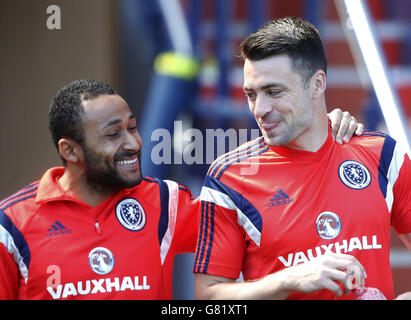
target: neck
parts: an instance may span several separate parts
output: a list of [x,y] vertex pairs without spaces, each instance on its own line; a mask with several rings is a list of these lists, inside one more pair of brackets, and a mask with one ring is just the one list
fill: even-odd
[[65,173],[59,178],[59,183],[65,194],[71,197],[87,204],[91,206],[96,207],[110,196],[113,194],[113,190],[91,187],[87,182],[84,173],[75,171],[70,169],[66,167]]
[[322,147],[326,140],[328,136],[328,121],[326,117],[320,121],[304,131],[298,138],[286,145],[286,147],[293,149],[308,151],[312,152],[316,152]]
[[313,118],[312,123],[299,134],[297,138],[285,147],[307,151],[313,152],[317,152],[323,145],[327,139],[328,135],[328,119],[326,103],[324,95],[320,95],[317,99],[313,100]]

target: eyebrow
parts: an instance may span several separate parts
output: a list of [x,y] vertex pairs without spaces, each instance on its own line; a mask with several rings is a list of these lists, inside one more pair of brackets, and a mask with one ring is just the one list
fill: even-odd
[[[112,120],[108,122],[104,125],[102,129],[105,129],[109,127],[117,124],[122,122],[122,120],[120,119],[115,119],[113,120]],[[129,120],[137,118],[132,114],[131,114],[128,119]]]
[[[264,90],[274,87],[276,87],[285,88],[286,86],[284,84],[280,83],[269,83],[267,84],[266,84],[259,88],[259,89]],[[248,91],[253,90],[255,89],[251,88],[244,86],[243,89],[244,91]]]

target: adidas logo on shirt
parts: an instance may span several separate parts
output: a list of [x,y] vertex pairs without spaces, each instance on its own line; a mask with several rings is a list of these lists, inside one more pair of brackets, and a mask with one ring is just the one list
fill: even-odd
[[51,237],[61,235],[68,234],[72,232],[71,230],[66,228],[61,222],[57,221],[55,221],[48,230],[46,236],[47,237]]
[[279,189],[278,191],[274,193],[274,195],[270,200],[270,201],[268,204],[269,207],[273,207],[288,204],[294,202],[294,199],[289,197],[282,189]]

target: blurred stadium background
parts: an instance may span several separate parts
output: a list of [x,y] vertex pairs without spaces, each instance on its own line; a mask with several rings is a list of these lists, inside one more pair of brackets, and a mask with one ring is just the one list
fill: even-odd
[[[181,120],[184,128],[212,129],[245,128],[257,128],[249,113],[242,91],[242,63],[238,56],[238,45],[244,37],[271,19],[287,15],[304,17],[317,26],[323,37],[329,62],[327,103],[330,108],[338,107],[351,112],[371,130],[386,131],[379,104],[364,68],[352,52],[343,29],[343,25],[333,1],[327,0],[64,0],[1,0],[0,5],[0,120],[0,148],[1,152],[0,199],[39,177],[48,167],[61,164],[48,135],[47,114],[49,102],[59,88],[70,81],[81,78],[92,78],[111,83],[128,102],[140,121],[139,129],[144,141],[143,158],[143,171],[145,175],[174,179],[190,187],[195,195],[199,194],[202,180],[208,166],[205,156],[203,164],[154,165],[150,158],[152,145],[151,136],[153,129],[164,128],[173,133],[173,120]],[[411,0],[366,0],[378,40],[382,47],[389,71],[410,131],[411,125]],[[392,232],[392,261],[396,294],[411,290],[411,255]],[[183,255],[176,260],[174,291],[174,297],[178,299],[193,299],[192,255]],[[46,8],[53,4],[61,8],[61,30],[48,30],[46,26]],[[184,145],[175,142],[176,155],[184,151]]]

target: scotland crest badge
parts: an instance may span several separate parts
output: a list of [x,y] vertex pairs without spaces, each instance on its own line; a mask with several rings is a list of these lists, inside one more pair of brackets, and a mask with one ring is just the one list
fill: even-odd
[[142,229],[145,225],[146,221],[146,216],[143,208],[137,200],[133,198],[126,198],[119,202],[116,207],[116,216],[121,225],[127,229],[131,231],[138,231]]
[[369,171],[366,166],[359,162],[354,160],[348,160],[341,163],[339,167],[339,176],[341,180],[347,187],[358,190],[363,189],[369,186],[371,182],[371,175]]

